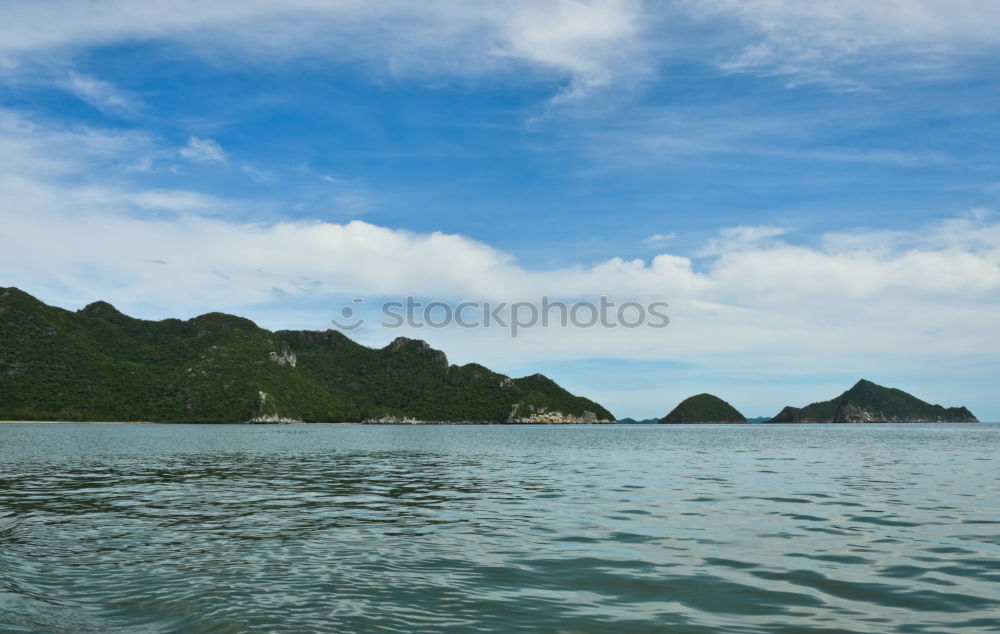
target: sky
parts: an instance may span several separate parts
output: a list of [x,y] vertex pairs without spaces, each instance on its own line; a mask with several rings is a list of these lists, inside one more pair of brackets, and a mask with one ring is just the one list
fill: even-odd
[[[620,417],[661,417],[688,395],[710,391],[751,417],[834,397],[862,377],[944,405],[966,405],[983,420],[1000,420],[1000,4],[992,0],[850,0],[819,4],[792,0],[407,2],[334,0],[6,1],[0,4],[0,286],[16,286],[51,304],[74,310],[100,298],[142,319],[186,318],[214,310],[240,314],[270,329],[327,329],[346,306],[365,322],[348,336],[379,348],[401,334],[426,340],[456,363],[478,362],[513,376],[543,372],[572,391],[599,401]],[[669,303],[667,328],[535,327],[512,338],[505,328],[385,328],[378,306],[408,296],[455,305],[462,301],[660,301]]]

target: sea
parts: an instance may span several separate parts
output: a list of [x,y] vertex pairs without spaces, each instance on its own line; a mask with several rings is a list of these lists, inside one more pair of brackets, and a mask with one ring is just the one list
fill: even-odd
[[453,426],[0,424],[0,632],[90,633],[413,632],[953,633],[1000,632],[1000,424],[600,426]]

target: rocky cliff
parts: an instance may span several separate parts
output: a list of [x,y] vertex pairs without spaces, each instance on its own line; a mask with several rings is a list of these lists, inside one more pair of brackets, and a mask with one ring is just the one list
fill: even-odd
[[536,411],[533,407],[522,404],[516,404],[505,421],[489,420],[458,420],[454,421],[436,420],[424,420],[410,417],[386,415],[364,419],[363,424],[382,424],[405,425],[438,424],[540,424],[546,425],[569,424],[615,424],[614,420],[598,418],[596,413],[585,410],[579,416],[556,411],[551,412],[542,407]]

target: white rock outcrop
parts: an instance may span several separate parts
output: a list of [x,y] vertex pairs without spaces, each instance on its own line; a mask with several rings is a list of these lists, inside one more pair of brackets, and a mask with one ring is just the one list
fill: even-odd
[[269,360],[276,363],[281,366],[288,365],[294,368],[297,363],[297,357],[294,351],[291,350],[284,346],[279,352],[275,351],[268,352],[268,356]]

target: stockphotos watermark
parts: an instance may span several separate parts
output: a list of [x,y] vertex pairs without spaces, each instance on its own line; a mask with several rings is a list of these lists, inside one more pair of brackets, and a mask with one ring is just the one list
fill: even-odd
[[[536,327],[617,328],[666,328],[671,320],[666,313],[669,303],[658,301],[643,303],[636,301],[614,302],[604,295],[596,301],[554,301],[544,296],[537,301],[496,302],[484,301],[464,301],[456,303],[420,300],[409,295],[406,299],[385,301],[378,306],[382,317],[380,325],[384,328],[439,329],[456,325],[462,328],[502,328],[508,330],[511,337],[516,338],[522,331]],[[366,320],[359,315],[359,307],[364,304],[364,298],[354,298],[351,305],[345,305],[331,321],[340,331],[351,331],[363,326]]]

